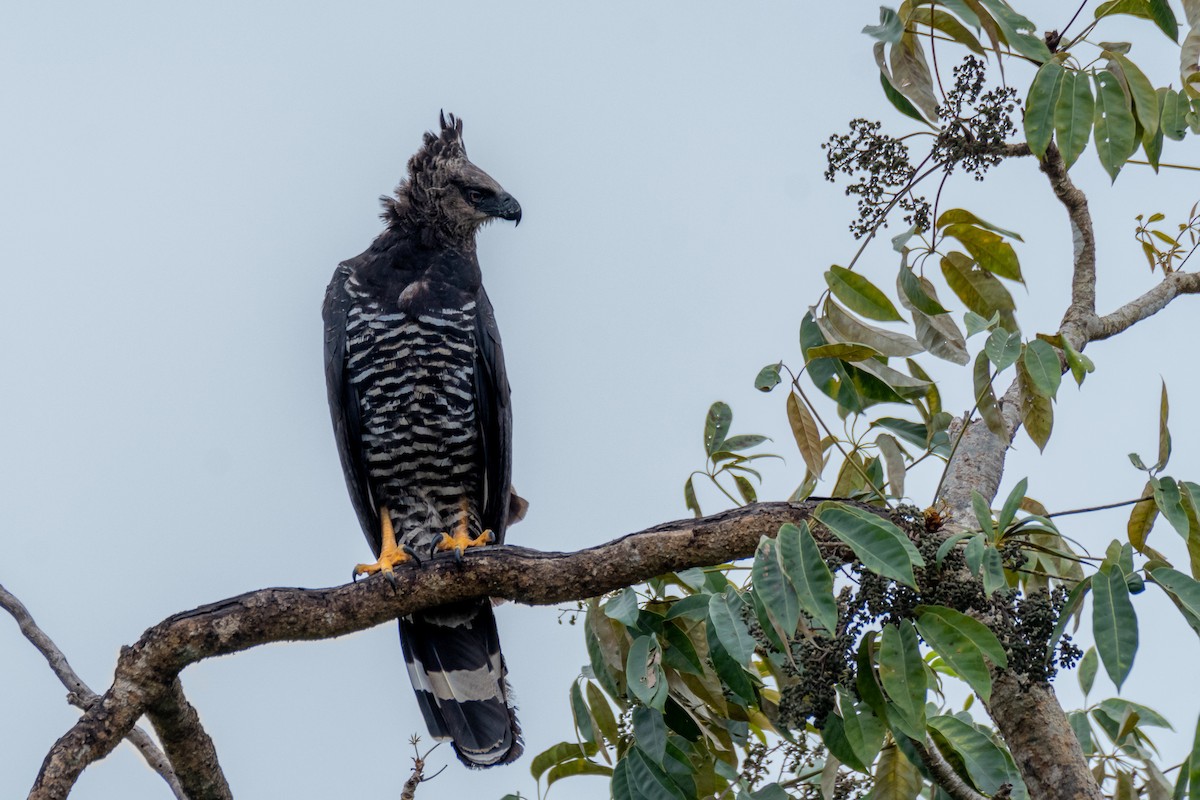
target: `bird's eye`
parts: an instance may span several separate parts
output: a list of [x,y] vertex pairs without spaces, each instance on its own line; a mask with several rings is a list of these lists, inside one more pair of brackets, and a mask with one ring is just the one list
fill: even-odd
[[471,203],[476,204],[483,200],[483,193],[477,189],[470,188],[466,192],[466,197]]

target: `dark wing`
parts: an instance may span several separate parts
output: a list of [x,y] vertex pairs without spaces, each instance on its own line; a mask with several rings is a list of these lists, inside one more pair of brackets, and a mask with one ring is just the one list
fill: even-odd
[[363,450],[359,400],[346,371],[347,347],[347,324],[351,303],[346,286],[350,273],[361,257],[340,263],[327,289],[323,309],[325,346],[324,350],[328,400],[339,454],[351,500],[365,534],[374,552],[378,555],[380,548],[380,523],[378,513],[367,478],[367,463]]
[[502,345],[492,306],[485,290],[481,287],[477,296],[477,310],[475,332],[476,351],[474,396],[479,434],[481,465],[481,521],[485,529],[491,529],[498,543],[502,543],[508,520],[509,498],[511,490],[511,444],[512,426],[509,385],[504,364]]

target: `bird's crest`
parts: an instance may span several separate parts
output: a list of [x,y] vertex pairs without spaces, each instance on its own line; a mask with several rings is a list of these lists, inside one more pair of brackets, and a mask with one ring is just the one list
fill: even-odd
[[466,201],[460,193],[464,186],[474,186],[491,193],[502,193],[504,189],[489,176],[469,161],[462,136],[463,124],[462,119],[442,111],[439,116],[440,132],[425,132],[422,146],[408,161],[408,177],[398,185],[393,197],[382,197],[383,212],[381,216],[390,227],[419,231],[424,240],[473,245],[473,233],[488,218]]

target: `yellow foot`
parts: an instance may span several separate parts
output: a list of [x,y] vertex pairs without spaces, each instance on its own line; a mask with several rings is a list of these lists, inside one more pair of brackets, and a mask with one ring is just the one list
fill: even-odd
[[468,524],[469,518],[469,509],[467,501],[463,499],[462,506],[462,515],[454,534],[442,533],[442,538],[433,544],[432,553],[440,551],[453,551],[457,560],[461,560],[462,554],[467,548],[481,546],[492,543],[495,538],[491,530],[485,530],[479,535],[473,538],[469,534]]
[[416,555],[408,545],[397,545],[394,531],[387,508],[382,506],[380,510],[381,526],[381,550],[378,561],[371,564],[359,564],[355,566],[351,577],[356,580],[360,575],[370,575],[378,573],[382,573],[389,582],[395,585],[394,566],[410,561],[417,562]]

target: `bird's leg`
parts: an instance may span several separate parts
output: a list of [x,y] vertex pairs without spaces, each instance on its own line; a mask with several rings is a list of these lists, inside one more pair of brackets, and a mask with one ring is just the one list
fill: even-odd
[[454,551],[456,558],[461,559],[464,550],[468,548],[490,544],[495,538],[491,530],[484,530],[479,536],[472,538],[469,533],[469,503],[465,497],[461,503],[461,517],[454,534],[442,533],[442,538],[434,543],[432,551]]
[[397,565],[409,561],[417,561],[416,555],[408,545],[398,545],[388,509],[382,506],[380,510],[381,526],[381,551],[377,562],[370,564],[359,564],[355,566],[352,575],[354,579],[363,574],[369,575],[377,573],[382,573],[390,583],[395,583],[393,568]]

